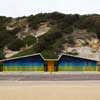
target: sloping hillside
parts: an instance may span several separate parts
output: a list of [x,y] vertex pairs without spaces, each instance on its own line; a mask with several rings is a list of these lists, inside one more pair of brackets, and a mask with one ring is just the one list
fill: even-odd
[[[73,14],[75,15],[69,14],[65,14],[57,12],[52,12],[54,13],[42,13],[35,15],[26,16],[17,18],[10,18],[3,16],[0,17],[0,54],[1,58],[0,59],[2,59],[5,57],[14,57],[19,56],[36,53],[41,53],[43,54],[45,58],[55,58],[62,53],[74,55],[76,55],[88,58],[99,59],[98,55],[100,51],[100,15],[95,15],[97,14],[91,15],[83,15]],[[87,54],[85,51],[86,49],[88,52]],[[84,53],[82,53],[83,51],[84,49]]]

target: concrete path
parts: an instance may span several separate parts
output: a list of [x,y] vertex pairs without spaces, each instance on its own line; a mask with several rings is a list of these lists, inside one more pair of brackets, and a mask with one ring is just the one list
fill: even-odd
[[29,72],[23,72],[9,73],[3,72],[5,73],[0,73],[0,80],[2,81],[6,80],[4,81],[61,81],[76,80],[100,80],[100,73],[92,72],[88,73],[84,72],[86,73],[78,72],[72,72],[74,73],[70,72],[66,72],[68,73],[62,72],[50,73],[46,73],[42,72],[44,73]]

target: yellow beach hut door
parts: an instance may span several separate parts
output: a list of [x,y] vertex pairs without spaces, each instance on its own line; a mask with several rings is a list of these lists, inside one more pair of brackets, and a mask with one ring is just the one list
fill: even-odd
[[53,72],[54,70],[54,61],[48,61],[48,70],[49,72]]

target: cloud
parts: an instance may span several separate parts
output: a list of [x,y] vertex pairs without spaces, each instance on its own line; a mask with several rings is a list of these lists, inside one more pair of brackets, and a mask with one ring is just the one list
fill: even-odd
[[100,11],[100,5],[99,7],[100,1],[98,0],[0,0],[0,15],[11,16],[13,16],[14,17],[27,15],[34,14],[42,12],[48,12],[57,11],[65,13],[78,13],[82,14],[95,13],[99,13]]

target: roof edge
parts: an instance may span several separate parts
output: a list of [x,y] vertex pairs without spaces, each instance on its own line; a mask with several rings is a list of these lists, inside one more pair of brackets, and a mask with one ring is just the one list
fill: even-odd
[[45,59],[41,53],[38,53],[34,54],[23,56],[12,58],[5,59],[1,60],[0,61],[1,62],[5,61],[18,59],[24,57],[22,58],[26,57],[38,55],[42,56],[41,57],[44,61],[47,60],[56,60],[54,61],[59,60],[60,60],[60,59],[63,55],[68,56],[75,57],[88,60],[95,61],[100,61],[98,60],[88,59],[88,58],[76,56],[71,55],[67,54],[63,54],[59,55],[58,59]]
[[59,61],[60,59],[63,55],[68,56],[79,58],[89,60],[93,61],[97,61],[98,62],[100,60],[95,60],[83,57],[71,55],[69,54],[61,54],[58,58]]
[[23,56],[11,58],[5,59],[0,60],[0,62],[12,60],[18,59],[31,56],[40,55],[43,60],[44,60],[44,58],[41,53],[37,53],[35,54],[34,54]]

